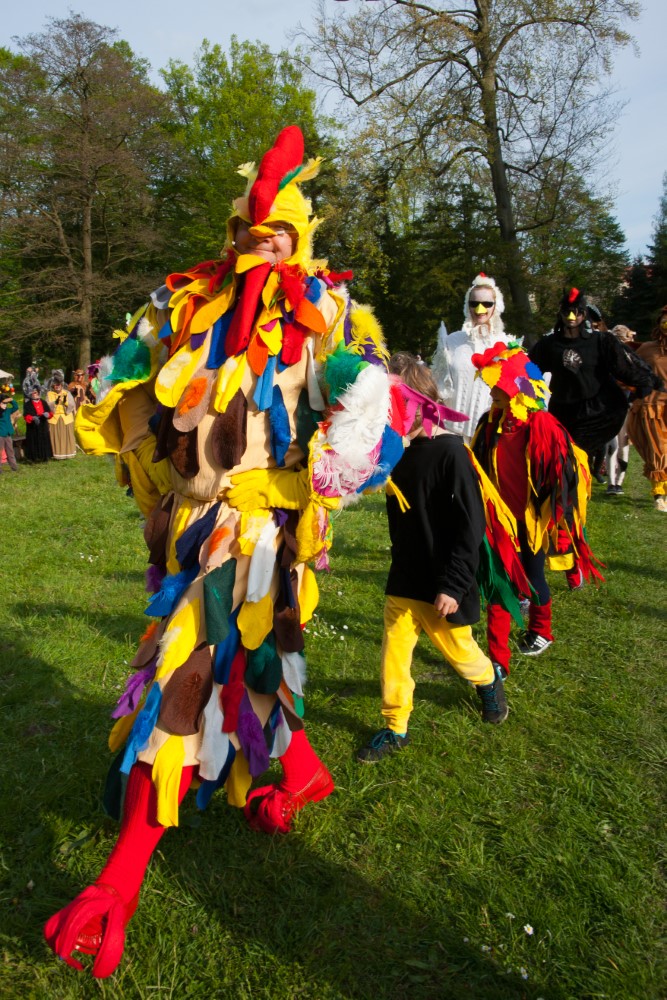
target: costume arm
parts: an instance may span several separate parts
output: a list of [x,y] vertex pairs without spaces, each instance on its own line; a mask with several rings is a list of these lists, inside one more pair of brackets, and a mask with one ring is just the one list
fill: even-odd
[[662,387],[662,381],[641,358],[632,353],[626,348],[611,334],[602,334],[603,340],[602,347],[609,371],[619,381],[626,385],[634,388],[636,397],[641,398]]
[[465,448],[461,443],[444,461],[439,485],[437,507],[440,512],[434,537],[434,563],[437,592],[448,594],[459,602],[475,583],[479,560],[479,549],[485,533],[485,517],[477,478],[470,462]]

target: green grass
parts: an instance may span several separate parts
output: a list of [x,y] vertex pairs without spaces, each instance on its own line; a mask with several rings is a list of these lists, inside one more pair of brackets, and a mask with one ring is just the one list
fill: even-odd
[[43,921],[95,878],[114,840],[115,827],[98,804],[108,761],[108,714],[123,685],[137,637],[145,627],[141,522],[134,506],[115,485],[109,462],[79,457],[0,478],[3,550],[0,619],[2,782],[0,808],[2,854],[0,995],[4,998],[254,998],[328,1000],[336,998],[424,998],[657,1000],[664,995],[660,872],[664,775],[665,545],[667,518],[652,509],[649,489],[634,455],[624,498],[606,498],[597,486],[588,519],[592,547],[607,564],[605,586],[569,594],[562,575],[552,574],[556,644],[538,660],[517,658],[507,688],[512,713],[503,727],[482,726],[474,695],[421,639],[413,664],[417,684],[411,748],[373,768],[356,765],[353,752],[379,724],[378,660],[388,545],[381,498],[373,498],[337,517],[332,575],[320,575],[321,602],[306,639],[310,672],[306,714],[310,737],[336,779],[337,793],[300,814],[290,837],[272,839],[250,831],[220,795],[202,815],[188,797],[179,829],[167,831],[149,871],[122,963],[112,980],[99,983],[56,962],[40,938]]

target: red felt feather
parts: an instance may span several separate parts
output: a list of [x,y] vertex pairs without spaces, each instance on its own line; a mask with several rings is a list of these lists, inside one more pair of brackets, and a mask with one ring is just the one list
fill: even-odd
[[304,152],[304,140],[300,129],[293,125],[282,130],[272,148],[268,150],[262,159],[257,176],[249,195],[249,205],[250,217],[254,224],[260,224],[269,214],[278,193],[280,181],[290,171],[302,163]]

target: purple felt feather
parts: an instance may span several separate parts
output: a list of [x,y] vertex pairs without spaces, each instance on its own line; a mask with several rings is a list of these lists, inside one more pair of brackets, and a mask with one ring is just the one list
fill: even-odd
[[240,706],[236,733],[247,761],[250,774],[255,777],[267,770],[269,766],[269,754],[262,727],[252,708],[247,692],[245,690]]
[[145,587],[146,592],[152,594],[156,593],[160,590],[162,581],[164,579],[165,573],[158,565],[150,564],[146,570],[145,579],[146,580]]
[[145,686],[152,680],[156,670],[157,657],[153,657],[149,664],[138,671],[128,679],[124,693],[118,701],[116,706],[112,712],[112,718],[119,718],[131,714],[137,706]]

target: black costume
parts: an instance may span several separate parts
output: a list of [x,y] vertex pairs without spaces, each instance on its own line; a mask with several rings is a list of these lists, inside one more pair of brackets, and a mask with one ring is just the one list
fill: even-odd
[[47,415],[50,411],[47,405],[41,400],[26,399],[24,403],[23,414],[26,419],[26,437],[24,449],[26,460],[33,462],[45,462],[53,457],[48,424],[49,419]]
[[569,338],[560,329],[542,339],[529,350],[530,359],[543,371],[551,373],[549,410],[567,429],[576,443],[591,456],[619,433],[627,413],[628,401],[617,380],[636,389],[638,397],[652,392],[653,382],[652,374],[644,372],[628,358],[626,351],[612,334],[593,331],[588,322],[584,322],[577,337]]
[[459,609],[446,620],[455,625],[475,624],[480,619],[480,598],[475,577],[479,562],[479,550],[485,531],[485,520],[478,480],[460,437],[446,434],[433,438],[415,437],[392,472],[392,479],[410,505],[409,510],[402,512],[395,496],[387,496],[387,510],[391,543],[391,566],[385,590],[386,595],[433,603],[438,593],[446,593],[459,601]]

